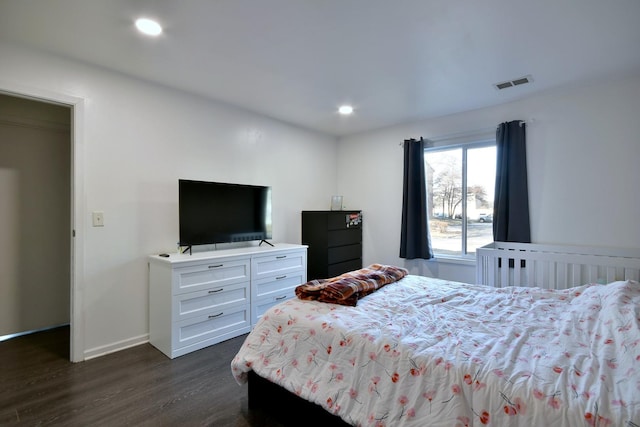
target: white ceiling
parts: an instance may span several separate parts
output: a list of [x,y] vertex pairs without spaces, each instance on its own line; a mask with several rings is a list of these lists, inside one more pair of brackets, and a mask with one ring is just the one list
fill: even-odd
[[[618,77],[640,71],[640,0],[188,0],[0,0],[0,38],[98,65],[205,96],[309,129],[339,137],[400,123],[494,105],[532,95],[548,89]],[[139,15],[154,18],[164,26],[164,33],[157,39],[141,36],[132,23]],[[534,83],[498,91],[492,84],[531,74]],[[356,112],[350,117],[340,117],[336,111],[341,103],[352,103]]]

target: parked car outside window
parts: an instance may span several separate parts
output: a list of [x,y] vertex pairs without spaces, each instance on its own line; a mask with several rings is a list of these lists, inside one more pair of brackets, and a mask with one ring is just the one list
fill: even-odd
[[489,223],[493,221],[493,217],[492,214],[489,214],[481,213],[479,217],[478,221],[484,223]]

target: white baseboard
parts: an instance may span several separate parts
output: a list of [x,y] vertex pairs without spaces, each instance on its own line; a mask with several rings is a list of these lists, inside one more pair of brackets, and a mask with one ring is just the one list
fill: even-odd
[[90,349],[84,350],[84,359],[85,361],[129,348],[143,344],[148,343],[149,341],[149,334],[144,334],[139,336],[120,341],[102,346],[97,347]]

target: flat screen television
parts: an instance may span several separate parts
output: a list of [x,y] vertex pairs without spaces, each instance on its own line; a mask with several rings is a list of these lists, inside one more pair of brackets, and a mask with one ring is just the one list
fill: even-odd
[[179,246],[187,246],[272,239],[271,207],[271,188],[267,186],[260,186],[187,180],[179,179]]

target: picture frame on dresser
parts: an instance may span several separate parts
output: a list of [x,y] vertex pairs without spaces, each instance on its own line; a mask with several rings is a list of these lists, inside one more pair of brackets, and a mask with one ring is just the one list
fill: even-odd
[[341,211],[343,208],[343,196],[332,196],[331,203],[331,211]]

